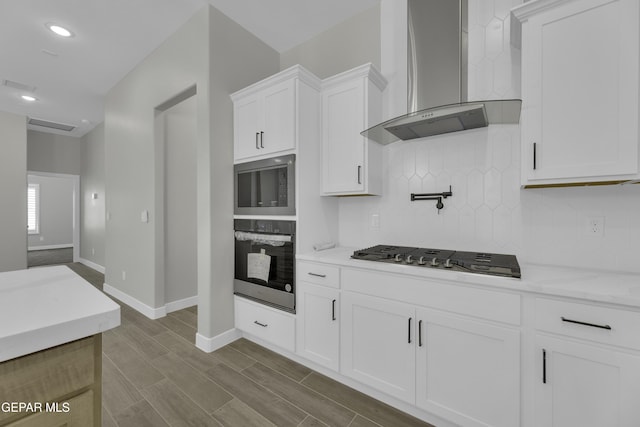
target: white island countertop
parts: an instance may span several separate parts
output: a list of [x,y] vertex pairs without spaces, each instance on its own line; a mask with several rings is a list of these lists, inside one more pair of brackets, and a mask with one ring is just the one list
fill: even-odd
[[328,250],[296,255],[297,260],[325,263],[348,267],[400,274],[428,279],[500,289],[510,291],[533,293],[542,295],[575,298],[596,302],[628,306],[636,309],[640,308],[640,274],[628,273],[618,273],[600,270],[591,270],[572,267],[551,266],[520,263],[522,278],[509,278],[440,269],[436,269],[352,259],[351,256],[356,248],[339,247]]
[[22,356],[106,331],[120,325],[120,306],[66,266],[52,266],[0,273],[0,362]]

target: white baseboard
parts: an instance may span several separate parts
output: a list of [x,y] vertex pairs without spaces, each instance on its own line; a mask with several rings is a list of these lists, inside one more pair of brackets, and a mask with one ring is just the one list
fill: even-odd
[[196,333],[196,347],[208,353],[212,352],[240,338],[243,334],[238,330],[234,328],[213,337],[209,338],[204,336],[199,333]]
[[166,306],[154,308],[147,305],[133,297],[105,283],[103,286],[103,291],[121,301],[142,314],[151,319],[158,319],[167,315]]
[[78,261],[83,264],[103,274],[105,274],[105,267],[104,267],[89,260],[82,258],[78,258]]
[[194,306],[198,304],[198,296],[194,296],[183,299],[166,303],[165,306],[166,313],[177,311],[185,308]]
[[30,246],[29,245],[28,250],[43,250],[56,249],[69,248],[73,248],[73,244],[71,243],[69,244],[48,245],[38,246]]

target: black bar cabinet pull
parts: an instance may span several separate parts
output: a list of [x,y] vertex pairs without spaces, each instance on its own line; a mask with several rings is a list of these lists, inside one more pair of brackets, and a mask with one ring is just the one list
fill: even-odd
[[308,276],[309,275],[317,277],[325,278],[327,276],[324,274],[317,274],[319,273],[308,272]]
[[336,305],[336,299],[333,299],[332,302],[332,321],[335,321],[336,319],[335,311]]
[[537,166],[537,143],[534,142],[533,145],[533,170],[536,170]]
[[544,349],[542,350],[543,360],[543,365],[542,380],[543,384],[546,384],[546,350]]
[[265,324],[258,321],[254,321],[254,323],[262,327],[267,327],[268,325],[269,324]]
[[418,346],[421,347],[422,347],[422,320],[419,320],[418,325]]
[[408,343],[411,343],[411,326],[412,318],[409,318],[408,321]]
[[259,139],[259,134],[260,133],[256,132],[256,139],[255,141],[256,149],[260,149],[259,144],[258,137]]
[[264,148],[263,141],[263,137],[264,133],[262,130],[260,133],[260,148]]
[[610,330],[612,329],[610,325],[602,325],[585,322],[570,319],[563,317],[561,317],[562,321],[565,322],[577,324],[585,326],[593,327],[603,329]]
[[362,166],[359,165],[357,168],[357,183],[359,184],[363,183],[361,181],[361,172]]

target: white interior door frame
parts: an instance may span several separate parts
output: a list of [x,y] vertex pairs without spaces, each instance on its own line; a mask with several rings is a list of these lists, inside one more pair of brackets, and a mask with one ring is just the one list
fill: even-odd
[[69,179],[73,182],[73,204],[72,213],[73,217],[72,219],[73,229],[72,233],[73,241],[73,262],[78,262],[80,253],[80,175],[43,172],[37,171],[27,171],[27,175],[32,175],[46,177]]

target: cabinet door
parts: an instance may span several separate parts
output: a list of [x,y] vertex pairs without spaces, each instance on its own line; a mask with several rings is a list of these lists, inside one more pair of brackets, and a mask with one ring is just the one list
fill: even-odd
[[297,301],[296,307],[297,313],[297,350],[298,354],[315,362],[336,371],[339,369],[339,290],[318,286],[303,282],[298,282],[296,295]]
[[538,335],[536,348],[537,376],[536,380],[534,421],[532,425],[543,427],[562,427],[569,426],[592,427],[636,427],[640,425],[640,406],[637,401],[640,394],[640,358],[635,356],[604,347]]
[[322,101],[323,121],[323,192],[327,194],[336,193],[357,193],[365,191],[365,138],[360,135],[361,131],[365,129],[365,107],[364,80],[360,78],[353,81],[349,81],[323,91]]
[[527,20],[523,26],[522,43],[522,92],[524,104],[522,118],[522,177],[524,185],[620,180],[636,177],[638,172],[638,108],[639,16],[637,0],[581,0],[562,3],[555,7],[547,7]]
[[418,309],[417,314],[417,390],[416,402],[419,407],[465,426],[513,427],[520,424],[520,331],[510,328],[502,327],[432,311]]
[[342,334],[341,339],[341,370],[343,374],[412,404],[415,399],[415,314],[412,306],[379,298],[343,291],[341,305]]
[[263,104],[264,108],[263,115],[264,124],[260,130],[259,155],[269,154],[295,148],[296,132],[296,101],[295,80],[291,79],[267,88],[263,90]]
[[262,97],[258,93],[235,102],[234,105],[234,160],[242,159],[260,155],[260,131],[262,127]]

